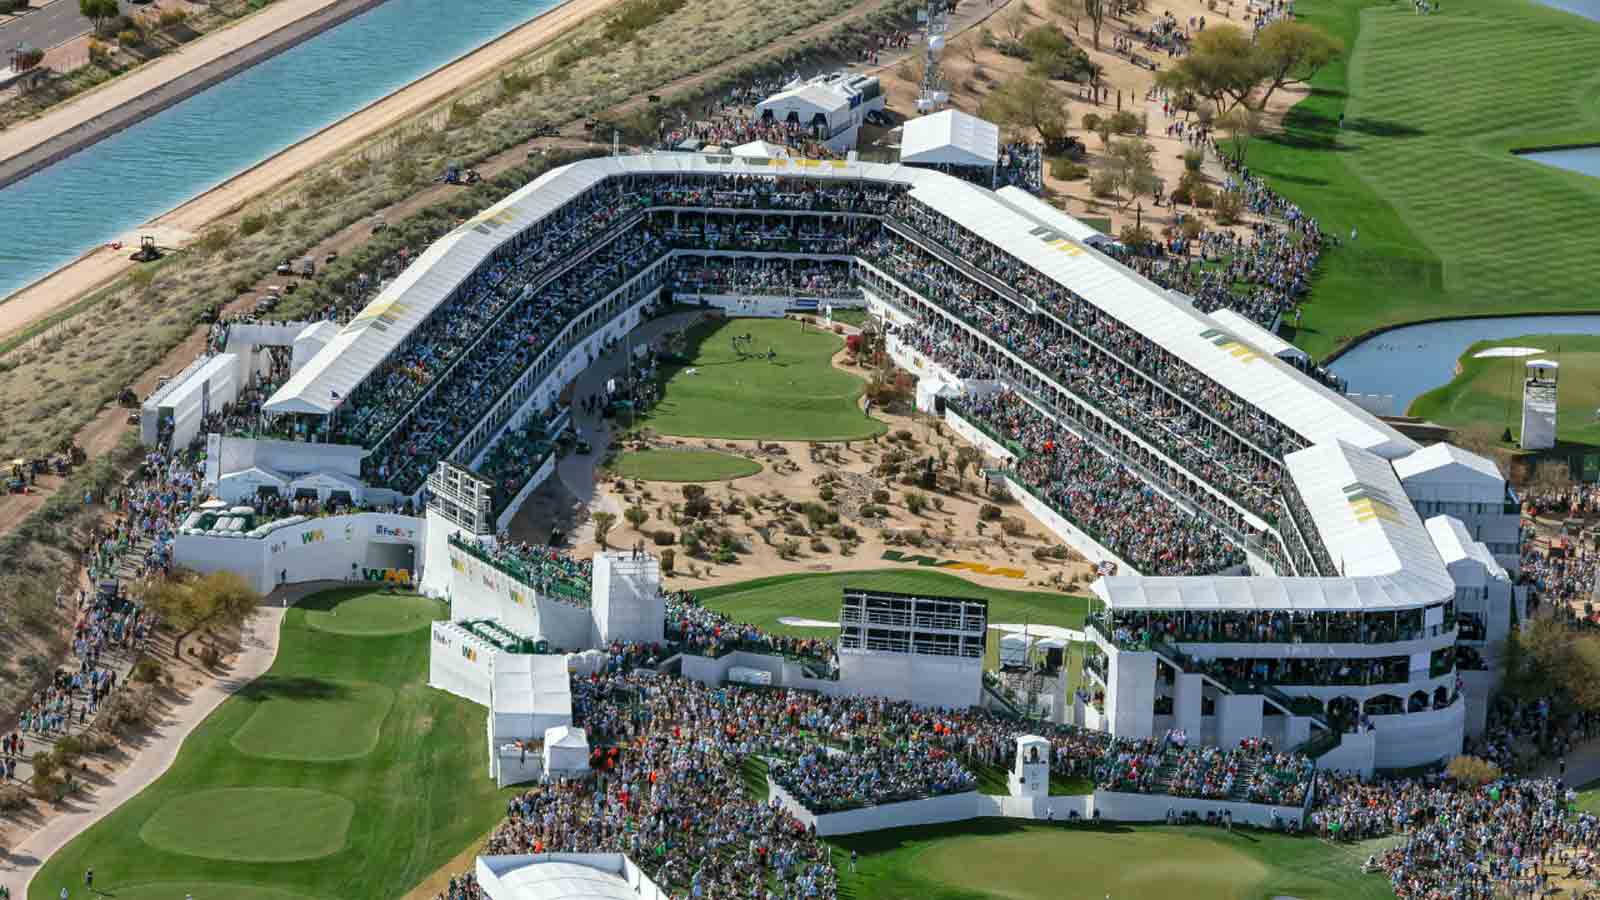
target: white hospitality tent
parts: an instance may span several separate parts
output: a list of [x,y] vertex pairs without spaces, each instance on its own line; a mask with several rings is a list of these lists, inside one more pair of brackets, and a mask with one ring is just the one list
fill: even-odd
[[953,166],[994,169],[999,162],[999,129],[995,124],[954,109],[945,110],[907,121],[903,128],[900,160],[902,164],[930,166]]
[[761,140],[756,140],[734,147],[731,152],[733,156],[752,158],[787,158],[789,154],[787,148]]
[[580,773],[587,769],[590,749],[586,734],[583,729],[570,725],[562,725],[548,729],[544,734],[544,771],[551,774]]
[[511,739],[543,738],[549,729],[572,723],[572,703],[568,666],[564,655],[503,654],[497,657],[490,697],[492,736],[495,745]]

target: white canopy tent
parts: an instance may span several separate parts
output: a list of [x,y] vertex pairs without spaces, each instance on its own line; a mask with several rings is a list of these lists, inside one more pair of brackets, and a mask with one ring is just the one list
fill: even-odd
[[493,738],[497,744],[509,739],[543,737],[549,729],[572,723],[572,703],[568,668],[565,656],[549,655],[505,654],[497,658],[490,698]]
[[734,156],[750,158],[787,158],[789,154],[787,148],[761,140],[757,140],[734,147],[731,152]]
[[562,725],[548,729],[544,734],[544,771],[553,775],[584,772],[588,765],[590,749],[585,731],[575,726]]
[[911,120],[904,124],[900,158],[902,164],[938,166],[942,165],[987,168],[992,169],[999,164],[999,129],[995,124],[954,109],[948,109]]

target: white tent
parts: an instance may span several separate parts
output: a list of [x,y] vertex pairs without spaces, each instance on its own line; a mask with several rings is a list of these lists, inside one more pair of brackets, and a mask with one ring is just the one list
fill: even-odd
[[787,158],[789,154],[787,148],[761,140],[757,140],[734,147],[731,152],[734,156],[754,158]]
[[995,124],[953,109],[948,109],[908,121],[903,130],[900,160],[901,164],[948,165],[993,168],[999,163],[999,130]]
[[542,736],[549,728],[571,724],[572,706],[568,668],[565,656],[546,655],[504,654],[497,657],[491,692],[492,733],[495,741]]
[[1028,648],[1031,642],[1031,638],[1023,634],[1015,633],[1009,633],[1001,636],[1000,645],[999,661],[1002,666],[1022,666],[1027,664]]
[[345,474],[333,471],[322,471],[309,473],[294,479],[289,485],[290,496],[298,496],[303,492],[313,493],[319,502],[327,502],[335,492],[347,493],[350,503],[359,504],[363,502],[365,486],[360,480]]
[[569,773],[582,773],[587,769],[590,749],[586,734],[582,729],[569,725],[552,727],[544,732],[544,771],[553,775]]

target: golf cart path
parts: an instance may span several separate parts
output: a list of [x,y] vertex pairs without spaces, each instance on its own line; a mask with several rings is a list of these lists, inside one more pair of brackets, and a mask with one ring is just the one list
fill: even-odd
[[[279,647],[279,630],[286,608],[264,606],[247,622],[241,635],[239,655],[228,675],[202,687],[153,728],[148,744],[110,786],[96,792],[82,808],[53,818],[10,851],[6,867],[0,870],[0,883],[11,887],[14,898],[25,900],[33,878],[54,853],[154,782],[172,765],[186,737],[227,699],[270,669]],[[317,591],[327,586],[319,583]]]

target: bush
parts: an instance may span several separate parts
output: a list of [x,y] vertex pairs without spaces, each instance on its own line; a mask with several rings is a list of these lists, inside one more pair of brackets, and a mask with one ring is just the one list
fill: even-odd
[[984,504],[980,507],[979,516],[980,520],[987,521],[995,521],[1001,519],[1003,514],[999,507],[992,504]]
[[661,552],[661,568],[663,572],[670,573],[674,572],[675,556],[676,554],[674,549],[669,547]]
[[138,661],[134,666],[131,673],[132,680],[146,684],[153,684],[160,679],[162,671],[161,664],[155,659],[146,657]]
[[1086,132],[1093,133],[1097,132],[1102,121],[1102,117],[1096,113],[1090,112],[1084,114],[1080,120],[1081,127]]
[[1056,157],[1051,159],[1049,169],[1051,177],[1064,181],[1073,181],[1088,177],[1088,168],[1065,157]]
[[928,504],[927,498],[923,494],[912,492],[905,495],[905,503],[908,510],[914,514],[920,514],[927,508]]
[[1154,242],[1154,237],[1148,227],[1129,224],[1122,227],[1119,233],[1119,239],[1126,247],[1136,250]]
[[1458,755],[1452,759],[1446,768],[1451,777],[1466,784],[1482,785],[1499,779],[1502,773],[1499,767],[1488,761],[1468,755]]
[[1186,151],[1183,156],[1184,165],[1186,172],[1198,174],[1201,170],[1204,160],[1204,152],[1198,149],[1191,149]]
[[21,787],[14,785],[2,785],[0,789],[0,813],[14,813],[24,809],[30,804],[26,793]]
[[830,552],[830,548],[828,544],[819,537],[814,537],[810,542],[810,548],[813,552],[821,554]]
[[737,563],[738,559],[735,551],[728,547],[720,547],[713,556],[713,561],[719,564],[728,565]]
[[893,439],[902,442],[913,442],[913,436],[910,430],[904,429],[900,429],[893,434]]
[[267,217],[263,214],[258,213],[246,216],[240,221],[239,233],[247,238],[264,230],[268,223]]
[[864,504],[860,510],[860,515],[865,518],[884,518],[888,516],[888,510],[885,506],[877,504]]
[[1142,133],[1141,116],[1129,110],[1123,110],[1112,115],[1109,119],[1112,130],[1119,134],[1132,135]]
[[119,44],[126,47],[134,47],[139,45],[143,40],[143,35],[138,30],[129,28],[120,31],[117,36]]
[[786,539],[779,547],[778,551],[780,558],[787,560],[793,559],[798,555],[800,547],[799,542],[793,539]]
[[1215,199],[1215,218],[1218,223],[1224,225],[1236,224],[1240,221],[1245,205],[1242,195],[1236,192],[1231,191],[1218,194]]
[[858,533],[854,527],[842,523],[836,524],[829,528],[828,533],[833,538],[842,542],[846,542],[855,541],[859,539]]
[[886,489],[880,488],[874,490],[872,494],[872,501],[876,504],[887,504],[890,499],[890,492]]
[[825,502],[832,502],[835,498],[835,493],[833,489],[830,485],[823,485],[819,492],[819,498]]
[[1004,517],[1001,521],[1002,531],[1007,535],[1013,537],[1023,537],[1026,533],[1026,526],[1022,519],[1013,516],[1011,517]]
[[669,530],[663,529],[654,532],[652,536],[654,543],[658,546],[670,547],[676,543],[676,538],[673,532]]
[[1117,185],[1115,177],[1109,172],[1100,172],[1093,176],[1090,183],[1091,191],[1096,197],[1105,198],[1112,198],[1117,196]]

